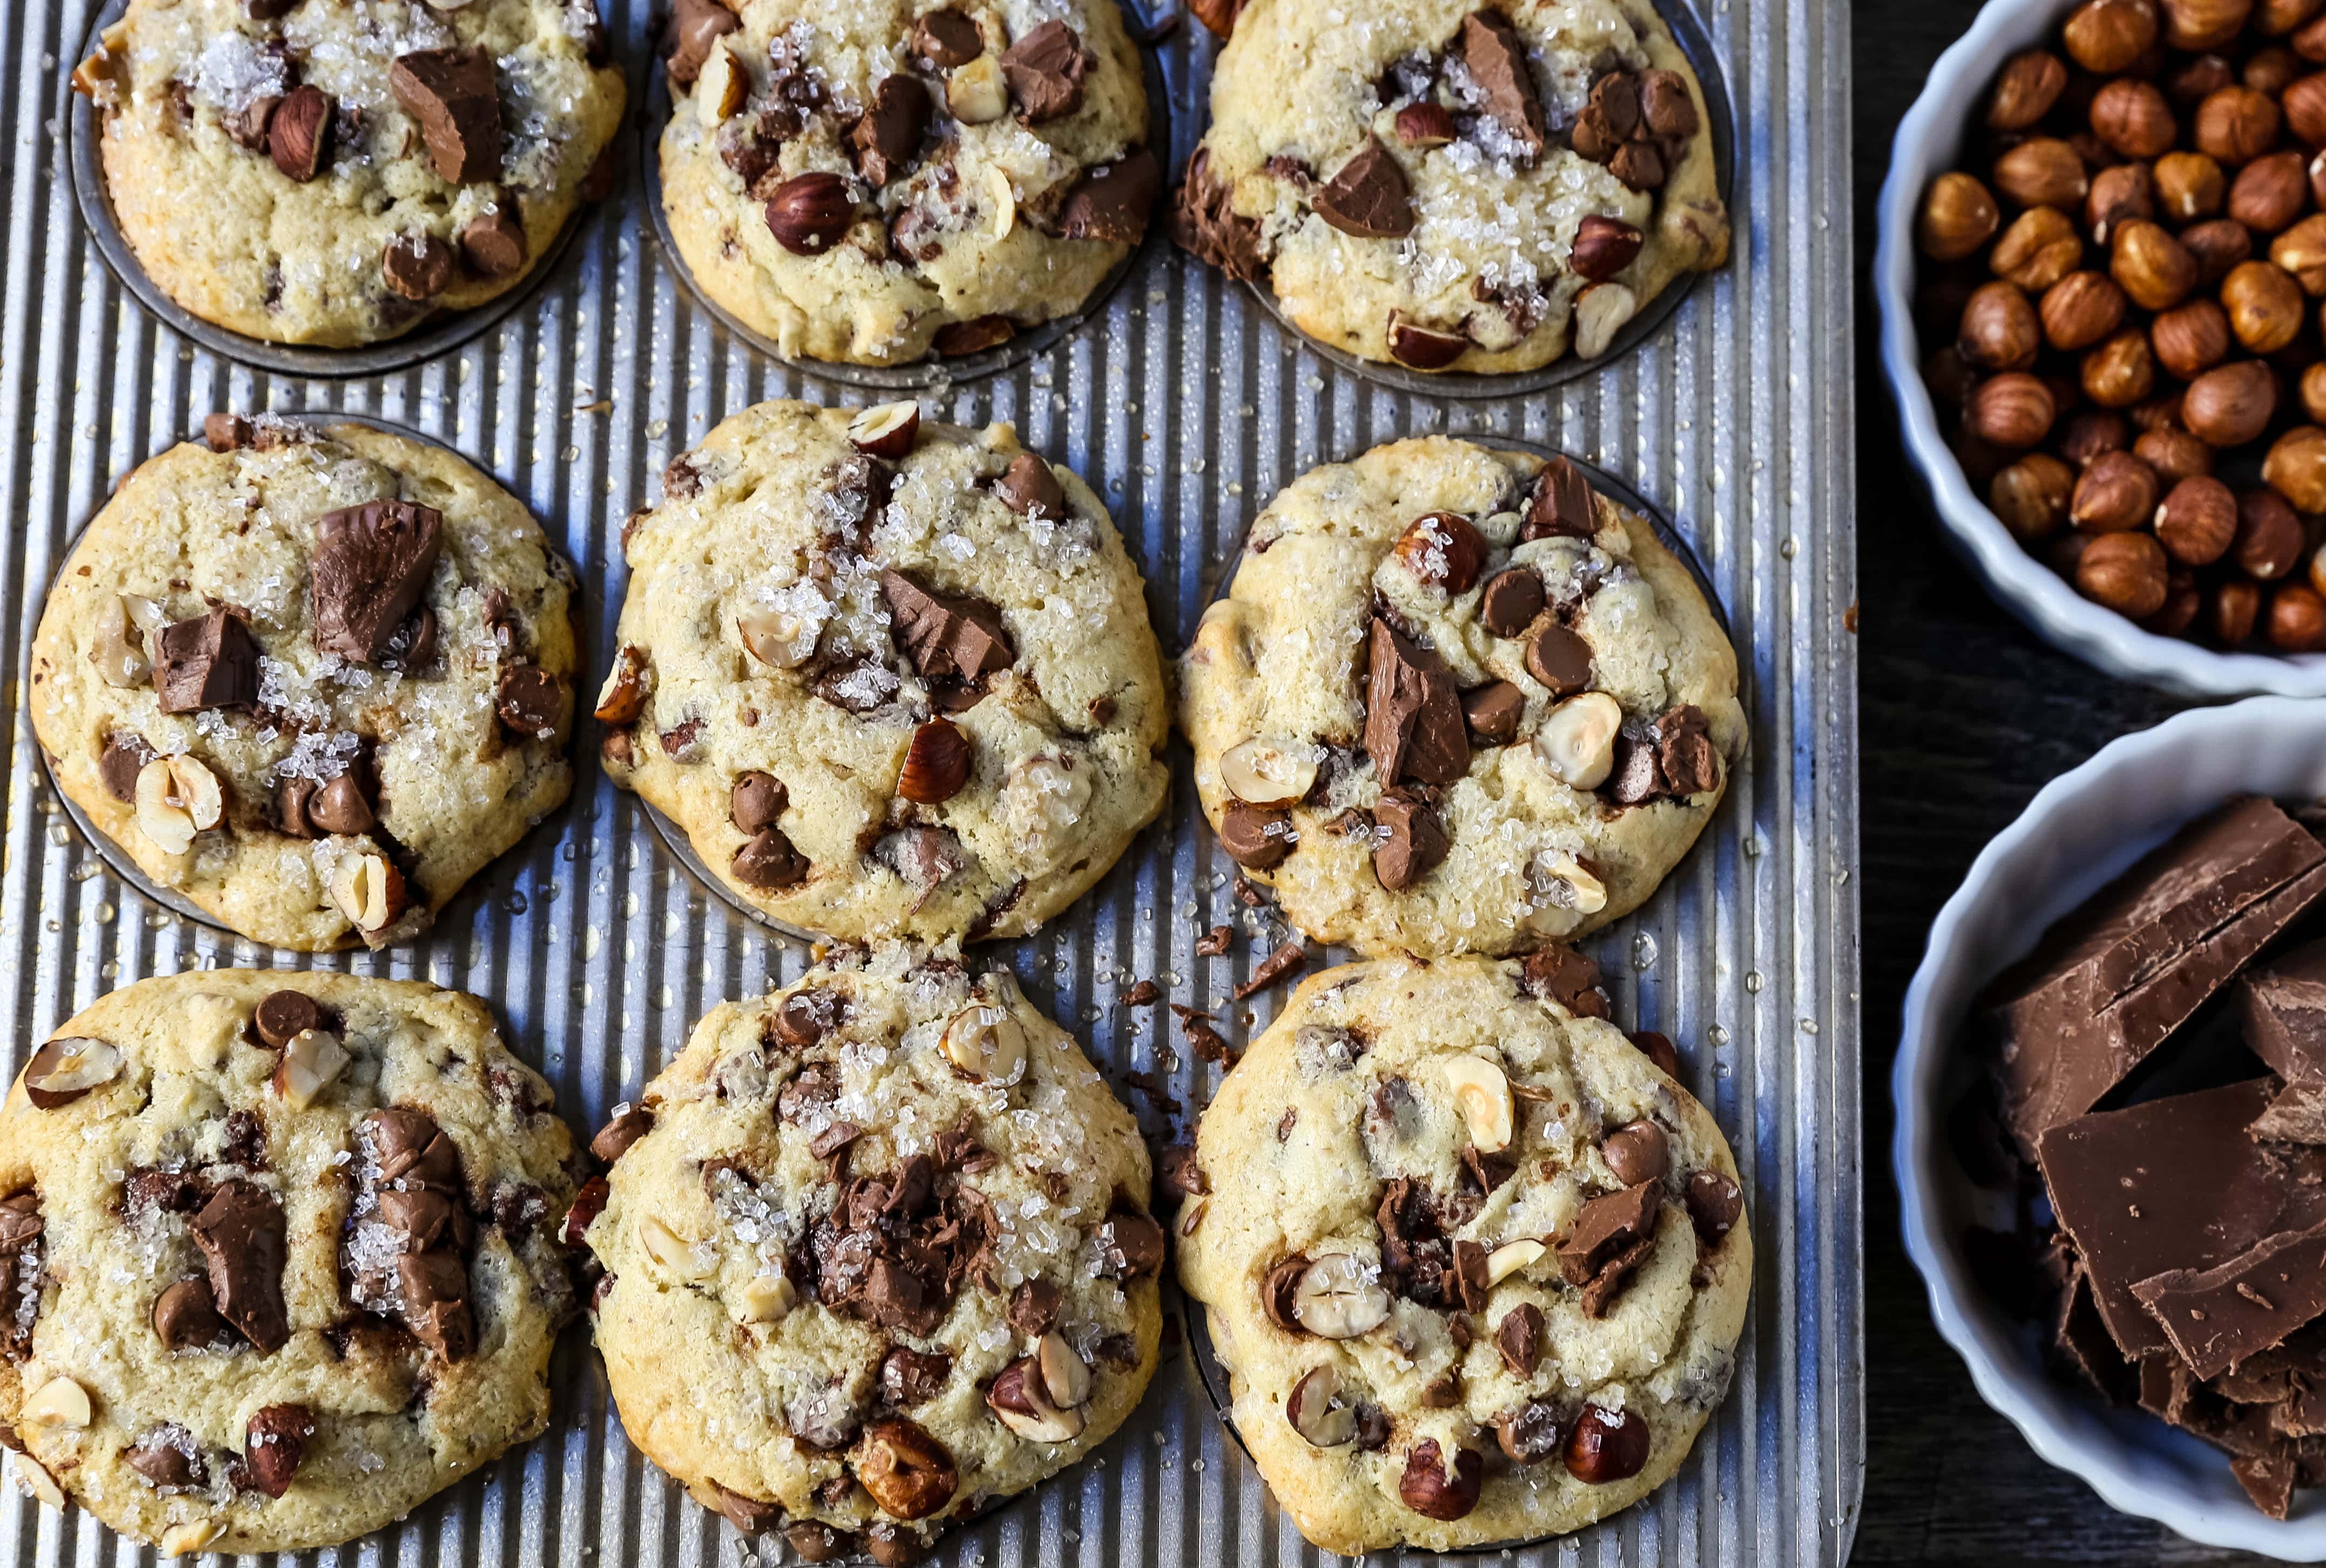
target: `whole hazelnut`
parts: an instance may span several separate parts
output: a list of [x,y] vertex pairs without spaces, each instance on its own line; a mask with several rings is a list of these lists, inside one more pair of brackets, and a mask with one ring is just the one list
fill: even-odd
[[2182,231],[2180,241],[2197,264],[2199,286],[2209,287],[2218,283],[2233,267],[2252,255],[2252,234],[2242,223],[2224,218],[2194,225]]
[[1966,412],[1965,427],[1969,432],[2000,448],[2024,449],[2037,445],[2048,434],[2055,417],[2057,404],[2051,388],[2040,378],[2025,372],[2008,372],[1987,378],[1974,390]]
[[2146,629],[2162,636],[2175,636],[2182,635],[2195,620],[2202,606],[2202,595],[2192,571],[2176,569],[2168,571],[2166,599],[2159,610],[2140,623]]
[[2145,162],[2117,163],[2099,170],[2090,182],[2083,209],[2086,227],[2093,243],[2106,246],[2119,225],[2135,218],[2145,219],[2155,217],[2155,188],[2151,166]]
[[2066,65],[2046,50],[2029,50],[2014,56],[1997,76],[1986,116],[1988,126],[2000,131],[2024,131],[2033,126],[2049,114],[2068,83]]
[[2244,27],[2252,8],[2252,0],[2162,0],[2163,14],[2163,38],[2171,48],[2190,51],[2217,49],[2232,42]]
[[2193,477],[2180,480],[2164,496],[2156,512],[2154,526],[2159,542],[2172,561],[2185,566],[2203,566],[2218,560],[2230,548],[2238,528],[2238,509],[2235,496],[2226,485],[2210,477]]
[[1989,500],[1996,515],[2023,545],[2032,544],[2056,533],[2067,517],[2076,479],[2068,464],[2043,452],[2029,452],[1997,473],[1990,487]]
[[2200,627],[2216,645],[2234,648],[2244,645],[2251,639],[2259,616],[2262,596],[2260,586],[2248,579],[2233,579],[2216,585],[2200,617]]
[[2321,152],[2311,158],[2305,168],[2312,205],[2326,206],[2326,152]]
[[2303,61],[2291,49],[2282,45],[2262,47],[2247,59],[2240,71],[2240,79],[2248,88],[2274,97],[2282,95],[2286,88],[2307,70]]
[[2062,42],[2071,58],[2087,70],[2102,75],[2111,75],[2130,66],[2154,46],[2159,35],[2159,22],[2153,0],[2087,0],[2070,15],[2062,29]]
[[2298,57],[2313,64],[2326,64],[2326,17],[2321,17],[2308,24],[2298,27],[2288,39],[2288,44]]
[[2152,469],[2130,452],[2110,452],[2098,457],[2076,480],[2069,516],[2078,530],[2096,535],[2138,528],[2149,524],[2159,506],[2159,484]]
[[2304,218],[2278,236],[2270,246],[2269,258],[2276,266],[2293,276],[2305,292],[2314,297],[2326,295],[2326,211]]
[[2306,653],[2326,650],[2326,598],[2310,584],[2299,581],[2281,583],[2270,595],[2266,632],[2269,642],[2281,651]]
[[2172,152],[2156,160],[2153,174],[2157,203],[2163,216],[2181,225],[2219,215],[2227,193],[2227,180],[2220,164],[2207,153],[2191,152]]
[[1997,473],[2018,455],[2017,450],[2005,448],[1987,441],[1968,428],[1967,410],[1965,425],[1958,429],[1951,445],[1968,483],[1976,489],[1986,488]]
[[2077,560],[2074,570],[2074,584],[2084,596],[2135,620],[2154,614],[2163,606],[2168,586],[2168,563],[2163,547],[2154,536],[2141,530],[2106,533],[2090,539]]
[[2242,84],[2220,88],[2200,103],[2194,121],[2194,144],[2199,150],[2227,165],[2239,165],[2265,154],[2275,145],[2281,125],[2278,103],[2266,94]]
[[2259,361],[2246,360],[2220,366],[2194,379],[2182,395],[2181,421],[2190,431],[2217,450],[2241,445],[2258,437],[2267,426],[2275,410],[2276,383],[2268,366]]
[[2178,132],[2172,111],[2163,92],[2152,83],[2131,78],[2117,78],[2103,84],[2091,103],[2088,116],[2094,134],[2113,151],[2128,159],[2154,159],[2172,148]]
[[2250,577],[2267,582],[2285,576],[2299,562],[2308,543],[2299,519],[2284,498],[2273,489],[2251,489],[2238,495],[2238,530],[2231,550],[2236,564]]
[[2326,143],[2326,73],[2316,73],[2298,79],[2286,86],[2280,99],[2285,126],[2296,139],[2313,148]]
[[2218,364],[2227,354],[2230,339],[2229,318],[2219,303],[2200,296],[2155,317],[2149,329],[2156,359],[2173,376],[2186,381]]
[[2277,38],[2293,32],[2318,14],[2324,0],[2257,0],[2251,20],[2255,29],[2265,36]]
[[2321,545],[2310,558],[2307,574],[2312,588],[2326,593],[2326,545]]
[[2109,409],[2082,409],[2061,423],[2056,454],[2073,468],[2080,469],[2105,452],[2129,450],[2132,443],[2128,422],[2123,413]]
[[2124,292],[2107,275],[2089,270],[2070,274],[2044,293],[2039,313],[2045,338],[2053,348],[2071,353],[2088,348],[2116,332],[2123,320],[2126,303]]
[[2212,449],[2184,431],[2168,427],[2142,432],[2134,443],[2132,450],[2157,473],[2161,483],[2171,485],[2191,477],[2211,474],[2213,462]]
[[2291,428],[2275,440],[2266,457],[2262,470],[2264,481],[2299,512],[2313,514],[2326,512],[2326,430],[2312,423]]
[[2033,208],[2023,213],[2002,233],[1988,259],[1994,274],[2032,293],[2041,293],[2080,264],[2084,247],[2072,221],[2056,208]]
[[2221,285],[2220,295],[2232,330],[2241,344],[2256,354],[2269,355],[2291,343],[2300,334],[2306,317],[2305,303],[2300,288],[2287,274],[2269,262],[2250,261],[2234,269]]
[[2133,302],[2149,311],[2163,311],[2180,302],[2196,285],[2196,263],[2172,235],[2154,222],[2133,221],[2117,227],[2112,243],[2110,275]]
[[2237,73],[2227,58],[2219,53],[2208,53],[2190,58],[2165,79],[2168,96],[2183,107],[2193,107],[2205,97],[2238,79]]
[[1948,172],[1938,176],[1926,195],[1917,228],[1917,243],[1924,254],[1939,261],[1956,261],[1971,255],[1990,239],[1999,227],[2000,215],[1992,195],[1975,177],[1958,172]]
[[2154,358],[2147,335],[2136,327],[2126,327],[2085,353],[2079,364],[2081,391],[2104,408],[2127,408],[2150,397],[2155,384]]
[[2302,216],[2311,194],[2303,153],[2288,151],[2272,153],[2251,162],[2239,171],[2227,198],[2227,215],[2258,233],[2275,234]]
[[1935,404],[1942,408],[1950,408],[1958,415],[1977,379],[1977,375],[1962,358],[1958,349],[1949,344],[1931,354],[1923,363],[1922,373]]
[[1998,281],[1975,290],[1965,308],[1958,336],[1958,348],[1968,364],[1985,370],[2024,370],[2032,367],[2043,340],[2035,308],[2014,284]]
[[2096,135],[2087,127],[2070,133],[2064,139],[2068,146],[2083,166],[2088,175],[2094,172],[2115,165],[2119,160],[2119,155]]
[[[2083,201],[2089,187],[2084,162],[2067,142],[2049,137],[2033,137],[2009,149],[1997,159],[1994,172],[1996,189],[2022,208],[2046,205],[2068,209]],[[1991,235],[1994,226],[1991,222],[1986,232]]]
[[2047,566],[2064,578],[2072,579],[2083,551],[2095,537],[2071,529],[2053,536],[2039,552]]
[[2310,366],[2303,374],[2299,385],[2299,395],[2305,415],[2314,423],[2326,424],[2326,363]]
[[2135,431],[2147,432],[2162,429],[2182,430],[2186,428],[2182,419],[2183,394],[2176,390],[2134,405],[2126,413]]

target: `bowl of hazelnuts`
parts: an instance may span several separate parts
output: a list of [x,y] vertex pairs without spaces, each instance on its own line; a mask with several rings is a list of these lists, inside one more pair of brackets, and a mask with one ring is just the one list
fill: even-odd
[[2191,695],[2326,694],[2326,0],[1990,0],[1968,33],[1943,55],[1900,128],[1881,201],[1876,275],[1884,367],[1900,406],[1906,442],[1953,537],[2000,600],[2046,639],[2114,674]]

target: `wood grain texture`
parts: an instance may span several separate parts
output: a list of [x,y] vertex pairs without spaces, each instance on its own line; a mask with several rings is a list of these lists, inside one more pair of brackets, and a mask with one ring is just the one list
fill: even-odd
[[1875,248],[1875,204],[1897,123],[1940,52],[1969,26],[1976,0],[1855,0],[1853,109],[1859,370],[1858,554],[1863,602],[1862,763],[1869,1471],[1854,1562],[1860,1564],[2220,1563],[2259,1560],[2191,1545],[2156,1525],[2115,1514],[2079,1480],[2046,1464],[1977,1395],[1961,1361],[1933,1329],[1922,1282],[1903,1251],[1890,1160],[1890,1071],[1903,998],[1932,919],[1986,841],[2016,817],[2038,788],[2119,735],[2153,725],[2185,703],[2105,677],[2044,645],[1996,606],[1947,546],[1928,497],[1904,458],[1875,353],[1879,327],[1867,275]]

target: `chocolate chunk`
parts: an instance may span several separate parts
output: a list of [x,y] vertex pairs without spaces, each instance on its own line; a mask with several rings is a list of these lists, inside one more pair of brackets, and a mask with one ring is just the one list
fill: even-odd
[[356,835],[368,832],[377,825],[377,816],[358,779],[352,774],[343,774],[317,788],[305,805],[306,817],[314,828],[326,834]]
[[497,279],[514,276],[524,269],[529,255],[529,244],[515,196],[505,189],[492,208],[471,218],[461,229],[457,239],[461,258],[470,272],[481,278]]
[[1648,131],[1659,136],[1684,138],[1694,135],[1700,125],[1695,105],[1684,79],[1676,70],[1654,70],[1642,73],[1639,79],[1639,98],[1641,116]]
[[227,1331],[225,1321],[219,1314],[209,1284],[205,1279],[181,1279],[166,1287],[156,1299],[152,1316],[154,1330],[168,1350],[174,1350],[211,1346]]
[[317,647],[362,663],[377,663],[386,653],[404,620],[416,607],[436,565],[441,549],[442,517],[436,509],[400,500],[381,500],[326,513],[313,520],[317,541],[311,568],[311,588]]
[[1593,82],[1585,108],[1571,131],[1572,150],[1586,160],[1604,164],[1642,128],[1637,79],[1630,73],[1620,70],[1605,73]]
[[1481,746],[1504,746],[1515,738],[1525,711],[1525,696],[1513,682],[1498,681],[1464,694],[1461,700],[1465,724],[1475,743]]
[[1457,1239],[1452,1242],[1449,1277],[1463,1310],[1483,1313],[1485,1307],[1488,1289],[1487,1252],[1483,1245],[1473,1240]]
[[736,851],[730,867],[735,878],[749,887],[770,892],[785,890],[805,879],[810,870],[810,862],[798,852],[787,836],[773,826],[762,829]]
[[1266,870],[1280,863],[1296,845],[1297,838],[1289,812],[1231,799],[1224,807],[1217,833],[1220,846],[1236,864],[1248,869]]
[[2249,1136],[2261,1140],[2318,1145],[2326,1144],[2326,1081],[2288,1084],[2247,1129]]
[[249,707],[257,698],[259,649],[242,619],[221,607],[198,617],[167,625],[158,632],[155,685],[160,710],[167,714],[221,707]]
[[1591,645],[1577,633],[1554,622],[1547,622],[1534,632],[1524,650],[1524,664],[1530,675],[1549,690],[1554,698],[1561,698],[1589,689],[1594,653]]
[[2193,1372],[2201,1379],[2219,1376],[2236,1364],[2281,1343],[2288,1335],[2326,1312],[2326,1222],[2304,1229],[2272,1235],[2211,1269],[2173,1269],[2132,1284],[2132,1295],[2159,1325]]
[[1375,805],[1373,814],[1379,836],[1372,857],[1375,877],[1384,889],[1397,893],[1410,888],[1444,861],[1451,845],[1435,809],[1402,791],[1390,791]]
[[393,292],[406,300],[423,303],[451,286],[455,270],[455,253],[452,246],[439,237],[419,231],[398,236],[383,252],[381,268],[383,281]]
[[[1012,663],[1016,654],[997,606],[975,596],[939,594],[904,572],[884,569],[879,586],[891,614],[893,633],[924,680],[955,680],[976,683]],[[1047,467],[1031,459],[1048,478]],[[1056,495],[1056,479],[1049,478],[1053,495]],[[1023,513],[1027,508],[1013,502],[1013,508]],[[1064,515],[1062,496],[1056,515]]]
[[277,1404],[261,1407],[251,1415],[246,1426],[244,1463],[256,1489],[278,1499],[286,1493],[317,1426],[312,1409],[301,1404]]
[[1014,459],[996,486],[997,492],[1012,511],[1026,516],[1045,516],[1062,519],[1068,515],[1068,506],[1063,488],[1048,463],[1036,453],[1021,452]]
[[1144,147],[1132,150],[1111,164],[1100,165],[1087,172],[1067,195],[1061,212],[1061,232],[1065,238],[1138,245],[1143,240],[1160,185],[1160,167],[1153,153]]
[[255,1009],[254,1025],[259,1038],[269,1049],[281,1050],[298,1035],[310,1029],[320,1030],[327,1028],[327,1018],[322,1007],[304,992],[281,988],[266,996]]
[[173,1424],[154,1428],[124,1453],[124,1462],[157,1488],[166,1490],[191,1489],[207,1484],[207,1470],[197,1456],[197,1442],[186,1428]]
[[872,712],[895,699],[902,686],[897,676],[885,664],[866,659],[833,666],[818,676],[811,688],[817,697],[854,714]]
[[1077,32],[1064,22],[1055,20],[1044,23],[1016,42],[1000,59],[1020,122],[1030,126],[1075,112],[1083,101],[1084,76],[1091,60]]
[[221,1183],[189,1227],[205,1258],[210,1291],[219,1314],[263,1353],[272,1354],[288,1342],[289,1330],[281,1282],[286,1254],[286,1227],[282,1205],[273,1195],[246,1179],[236,1178]]
[[1511,567],[1495,575],[1486,584],[1481,598],[1480,617],[1488,630],[1500,636],[1514,636],[1524,630],[1540,612],[1546,601],[1544,584],[1539,573],[1528,567]]
[[213,413],[205,417],[203,430],[205,443],[215,452],[224,453],[252,446],[255,431],[249,419],[228,413]]
[[462,184],[498,179],[501,172],[502,137],[498,84],[492,53],[481,47],[472,50],[433,49],[397,55],[389,70],[389,86],[397,102],[418,121],[434,171],[445,182]]
[[1189,1144],[1175,1144],[1163,1149],[1158,1169],[1158,1175],[1166,1190],[1185,1196],[1204,1195],[1211,1191],[1209,1181],[1197,1162],[1196,1150]]
[[1205,934],[1196,942],[1193,951],[1196,956],[1215,957],[1223,955],[1230,950],[1233,936],[1233,927],[1227,924],[1218,924],[1210,928]]
[[1063,1292],[1057,1285],[1047,1280],[1032,1279],[1019,1285],[1010,1298],[1007,1314],[1009,1324],[1023,1334],[1037,1338],[1055,1326],[1063,1300]]
[[1663,1129],[1653,1121],[1642,1118],[1606,1135],[1598,1145],[1603,1160],[1618,1181],[1629,1186],[1660,1179],[1670,1166],[1670,1141]]
[[439,629],[437,617],[433,610],[423,605],[401,623],[391,639],[383,662],[387,667],[409,673],[421,671],[434,662],[439,650]]
[[1659,1185],[1644,1183],[1594,1198],[1582,1206],[1568,1238],[1558,1244],[1557,1253],[1564,1278],[1577,1285],[1587,1284],[1642,1240],[1652,1241],[1661,1196]]
[[1228,1069],[1233,1066],[1236,1055],[1228,1043],[1206,1020],[1206,1016],[1174,1003],[1173,1011],[1178,1015],[1182,1032],[1199,1060]]
[[1506,1313],[1495,1331],[1496,1345],[1505,1366],[1512,1376],[1523,1379],[1531,1378],[1539,1367],[1545,1330],[1544,1318],[1538,1305],[1525,1302]]
[[883,79],[874,91],[872,102],[849,135],[861,173],[874,186],[884,185],[901,175],[919,147],[932,118],[932,106],[928,92],[915,78],[897,72]]
[[2243,1132],[2274,1094],[2275,1081],[2266,1078],[2063,1121],[2044,1132],[2037,1144],[2041,1165],[2055,1213],[2090,1274],[2098,1306],[2110,1333],[2129,1358],[2168,1352],[2171,1341],[2134,1294],[2134,1285],[2176,1270],[2200,1273],[2229,1262],[2268,1237],[2326,1223],[2326,1152],[2296,1146],[2256,1144]]
[[982,352],[1009,341],[1016,335],[1016,325],[1007,316],[989,314],[963,321],[949,323],[938,330],[933,339],[933,346],[941,357],[957,357]]
[[2326,1081],[2326,942],[2313,942],[2287,952],[2244,978],[2238,989],[2238,1005],[2246,1045],[2290,1083]]
[[1126,1209],[1116,1209],[1100,1232],[1100,1242],[1112,1270],[1125,1277],[1140,1277],[1159,1274],[1165,1258],[1165,1237],[1161,1226],[1146,1215]]
[[976,23],[961,11],[948,7],[923,14],[915,22],[910,46],[913,53],[939,70],[950,70],[972,61],[984,52],[984,42]]
[[1541,153],[1548,135],[1544,113],[1522,43],[1510,20],[1498,14],[1483,11],[1471,14],[1464,21],[1457,44],[1465,65],[1482,97],[1484,112],[1503,130],[1521,159],[1531,160]]
[[1232,995],[1240,1003],[1298,973],[1307,963],[1307,951],[1298,943],[1285,943],[1275,949],[1253,969],[1247,981],[1234,988]]
[[778,1503],[758,1499],[730,1489],[714,1480],[712,1484],[719,1499],[719,1511],[746,1536],[757,1536],[775,1529],[784,1523],[785,1512]]
[[[889,1404],[905,1409],[937,1397],[949,1377],[953,1362],[951,1355],[943,1351],[925,1353],[900,1346],[890,1350],[879,1367],[879,1380],[882,1397]],[[1015,1302],[1011,1320],[1015,1322]]]
[[552,738],[563,712],[565,684],[561,678],[531,663],[514,663],[502,669],[496,689],[496,712],[502,725],[519,739]]
[[654,1112],[643,1105],[625,1105],[593,1137],[590,1146],[592,1155],[602,1163],[609,1166],[615,1164],[630,1146],[653,1128]]
[[139,734],[118,730],[110,736],[98,763],[100,781],[115,798],[125,803],[135,802],[137,775],[158,756]]
[[302,85],[286,95],[267,119],[266,144],[269,156],[280,172],[295,182],[307,183],[317,176],[329,152],[335,122],[335,105],[330,97],[312,85]]
[[750,835],[775,824],[787,805],[787,789],[769,774],[749,769],[737,777],[730,790],[730,821],[739,831]]
[[1512,1462],[1522,1466],[1535,1464],[1558,1453],[1564,1445],[1565,1431],[1557,1408],[1548,1401],[1531,1401],[1497,1419],[1494,1424],[1499,1446]]
[[736,14],[714,0],[676,0],[662,42],[669,80],[678,88],[693,85],[720,37],[738,30],[741,23]]
[[1607,999],[1600,988],[1601,973],[1595,960],[1565,944],[1552,944],[1526,956],[1521,968],[1522,988],[1539,999],[1558,1004],[1578,1016],[1605,1018],[1609,1014]]
[[1466,1182],[1476,1189],[1476,1195],[1482,1198],[1494,1192],[1515,1174],[1515,1163],[1503,1155],[1484,1154],[1472,1145],[1465,1145],[1461,1155]]
[[1168,230],[1175,245],[1240,282],[1255,282],[1266,274],[1268,264],[1261,252],[1260,220],[1235,212],[1232,188],[1209,172],[1208,148],[1199,147],[1191,158],[1168,215]]
[[1686,798],[1718,788],[1720,781],[1719,759],[1709,735],[1707,721],[1700,709],[1692,704],[1682,704],[1658,717],[1653,728],[1657,746],[1656,761],[1663,788],[1673,797]]
[[1392,154],[1376,138],[1369,135],[1365,143],[1313,197],[1313,209],[1332,227],[1354,237],[1400,237],[1410,232],[1415,223],[1407,178]]
[[220,122],[231,140],[247,151],[271,156],[269,131],[274,115],[284,99],[281,94],[262,94],[252,98],[239,113],[221,108]]
[[2290,1515],[2292,1494],[2298,1477],[2297,1457],[2289,1452],[2275,1452],[2264,1454],[2231,1457],[2231,1471],[2257,1508],[2275,1520],[2285,1520]]
[[845,1011],[845,999],[836,991],[816,988],[799,991],[786,997],[769,1025],[776,1040],[795,1052],[813,1047],[841,1022]]
[[468,1298],[468,1273],[460,1257],[451,1250],[437,1249],[398,1257],[395,1270],[405,1324],[424,1346],[449,1363],[465,1359],[474,1350],[474,1322]]
[[1743,1214],[1743,1195],[1736,1182],[1717,1172],[1702,1170],[1690,1174],[1685,1193],[1686,1204],[1700,1242],[1707,1248],[1717,1248]]
[[1377,616],[1371,627],[1364,743],[1384,788],[1411,778],[1426,784],[1449,784],[1464,776],[1469,765],[1469,749],[1460,701],[1450,670],[1436,651],[1421,648]]
[[1598,527],[1597,497],[1581,470],[1564,456],[1553,456],[1536,478],[1520,534],[1523,542],[1550,537],[1591,538]]
[[2043,1132],[2090,1109],[2250,959],[2326,891],[2326,849],[2268,800],[2247,797],[2192,824],[2047,932],[2035,951],[1995,982],[1985,998],[2001,1042],[1997,1063],[2005,1118],[2023,1150],[2032,1152]]

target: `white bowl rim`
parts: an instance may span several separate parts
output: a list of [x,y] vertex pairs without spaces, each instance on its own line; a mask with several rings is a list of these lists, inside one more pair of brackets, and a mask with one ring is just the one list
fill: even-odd
[[2319,702],[2262,695],[2225,706],[2191,710],[2107,744],[2086,762],[2044,784],[2018,817],[1984,847],[1933,923],[1923,956],[1908,988],[1891,1082],[1894,1113],[1893,1159],[1905,1250],[1923,1278],[1936,1328],[1964,1361],[1983,1400],[2014,1426],[2044,1461],[2081,1479],[2117,1511],[2157,1522],[2198,1544],[2256,1553],[2284,1561],[2326,1562],[2326,1512],[2279,1522],[2253,1508],[2225,1512],[2200,1508],[2132,1475],[2022,1390],[2026,1373],[1992,1358],[1961,1302],[1975,1287],[1957,1277],[1940,1193],[1920,1176],[1943,1137],[1940,1108],[1926,1102],[1923,1081],[1934,1082],[1947,1054],[1956,1049],[1956,1031],[1931,1016],[1931,993],[1940,982],[1940,971],[2000,868],[2044,838],[2054,817],[2105,778],[2145,773],[2173,755],[2251,724],[2318,728],[2326,710]]
[[2223,652],[2145,630],[2128,619],[2086,598],[2017,543],[1971,486],[1942,435],[1922,376],[1911,303],[1917,257],[1912,237],[1921,193],[1933,169],[1932,151],[1966,129],[1966,107],[1982,101],[1987,75],[2034,12],[2049,16],[2066,11],[2073,0],[1988,0],[1968,31],[1942,54],[1895,132],[1891,165],[1878,198],[1878,238],[1873,277],[1881,312],[1880,357],[1899,412],[1903,445],[1927,484],[1942,523],[1998,600],[2044,639],[2108,673],[2167,691],[2202,698],[2264,692],[2302,696],[2326,696],[2326,654],[2283,655]]

